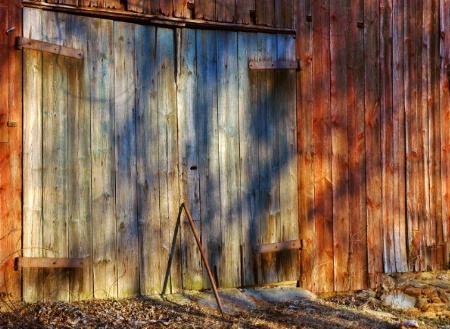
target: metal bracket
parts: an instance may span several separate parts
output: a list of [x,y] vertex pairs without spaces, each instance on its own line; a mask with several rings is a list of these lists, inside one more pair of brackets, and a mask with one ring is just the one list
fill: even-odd
[[15,49],[19,50],[25,48],[32,49],[64,56],[79,59],[83,59],[84,55],[82,50],[75,49],[46,42],[37,40],[34,40],[18,36],[15,42]]
[[301,70],[302,68],[302,62],[299,60],[295,61],[250,61],[249,64],[249,68],[253,70],[269,70],[286,69],[290,69]]

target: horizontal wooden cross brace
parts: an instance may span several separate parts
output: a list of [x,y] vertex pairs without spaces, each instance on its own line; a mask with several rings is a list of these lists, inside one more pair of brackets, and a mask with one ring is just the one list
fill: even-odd
[[37,257],[16,257],[14,263],[14,269],[17,270],[20,268],[83,268],[85,265],[85,258],[59,258]]
[[256,254],[261,254],[275,252],[286,250],[302,249],[301,248],[301,240],[293,240],[289,241],[286,241],[274,243],[264,244],[255,245],[253,248],[253,252]]

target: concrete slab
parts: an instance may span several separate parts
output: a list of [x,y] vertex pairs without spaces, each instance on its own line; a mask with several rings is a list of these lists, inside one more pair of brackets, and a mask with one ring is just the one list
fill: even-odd
[[316,300],[317,296],[313,293],[307,290],[301,288],[293,287],[273,287],[269,288],[262,288],[246,289],[242,292],[248,296],[255,299],[255,300],[271,302],[291,302],[299,299]]

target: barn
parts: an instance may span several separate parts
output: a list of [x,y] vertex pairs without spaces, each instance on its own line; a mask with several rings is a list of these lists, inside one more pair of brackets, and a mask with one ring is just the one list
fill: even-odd
[[[0,289],[2,298],[22,299],[26,301],[119,298],[211,288],[210,273],[219,288],[297,281],[300,286],[315,292],[345,291],[379,287],[383,273],[444,270],[449,268],[450,168],[450,0],[411,1],[401,0],[91,0],[1,1],[0,8],[2,59],[1,65],[0,152]],[[186,209],[192,214],[193,226],[188,222]],[[198,248],[194,232],[200,237],[202,249]],[[211,271],[206,271],[202,250]]]

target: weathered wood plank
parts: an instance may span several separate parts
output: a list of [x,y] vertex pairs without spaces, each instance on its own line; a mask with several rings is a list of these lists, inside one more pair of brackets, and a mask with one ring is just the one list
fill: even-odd
[[[84,271],[72,271],[70,279],[70,300],[78,300],[90,297],[93,292],[92,261],[92,225],[91,202],[91,151],[90,144],[91,140],[90,121],[90,90],[89,85],[90,79],[88,61],[83,61],[72,59],[68,61],[68,85],[70,89],[68,93],[68,103],[70,107],[68,118],[68,170],[67,174],[68,188],[67,196],[68,208],[68,255],[75,258],[82,257],[87,259]],[[87,49],[90,27],[90,19],[70,14],[66,26],[66,36],[68,45],[81,49]]]
[[404,88],[405,84],[404,63],[404,2],[400,0],[393,0],[393,15],[396,19],[393,22],[393,95],[397,95],[393,99],[393,131],[394,175],[393,180],[394,198],[394,237],[395,259],[395,264],[397,272],[403,272],[407,271],[407,248],[406,225],[406,188],[405,175],[406,165],[405,161],[406,157],[405,152],[405,92]]
[[220,200],[221,236],[221,253],[219,287],[234,287],[239,286],[241,277],[240,245],[234,241],[241,241],[241,213],[239,204],[240,196],[240,170],[239,155],[236,151],[239,147],[239,110],[238,97],[238,83],[237,36],[237,32],[217,32],[217,52],[218,108],[219,172]]
[[366,155],[367,219],[368,227],[366,232],[370,232],[367,239],[368,247],[369,287],[377,287],[381,282],[381,275],[383,271],[383,255],[381,193],[381,170],[380,109],[380,88],[379,55],[380,49],[379,42],[380,32],[379,34],[380,18],[378,13],[379,9],[379,0],[366,3],[364,8],[365,46],[365,69],[366,73],[365,86],[365,111],[366,133]]
[[192,0],[189,1],[185,0],[173,0],[173,16],[183,18],[192,18],[192,10],[189,9],[188,6],[189,3],[196,3]]
[[124,1],[122,0],[98,0],[98,7],[100,8],[104,8],[120,10],[124,9]]
[[92,169],[92,203],[93,237],[95,244],[93,252],[94,297],[117,297],[117,266],[116,243],[115,192],[114,132],[114,93],[113,76],[114,72],[113,43],[113,25],[112,21],[97,19],[91,19],[91,25],[90,42],[96,47],[88,47],[88,56],[91,79],[90,87],[91,93],[91,135]]
[[255,1],[255,16],[256,14],[255,20],[257,25],[274,26],[275,12],[275,4],[273,0],[257,0],[259,1]]
[[[160,254],[162,270],[164,275],[166,271],[173,238],[173,233],[175,232],[179,206],[180,205],[178,181],[178,155],[177,124],[176,93],[175,76],[176,72],[175,61],[175,47],[173,30],[164,28],[158,28],[156,39],[157,48],[156,59],[157,81],[158,95],[157,93],[158,115],[158,133],[159,137],[158,152],[158,161],[160,188],[160,205],[161,237]],[[177,245],[171,268],[171,275],[170,290],[173,294],[181,289],[181,270],[179,237],[177,240]]]
[[[43,58],[43,109],[42,118],[43,148],[42,161],[43,175],[42,179],[43,191],[42,207],[43,219],[43,248],[47,251],[43,254],[58,257],[67,257],[68,245],[67,216],[67,182],[66,178],[67,166],[67,98],[68,91],[67,74],[67,62],[65,57],[52,54],[44,53]],[[62,270],[48,271],[44,269],[44,299],[49,300],[69,300],[69,279],[67,273]],[[43,39],[49,42],[62,44],[63,40],[59,30],[66,30],[66,15],[47,12],[42,12],[42,18],[46,23]]]
[[333,195],[331,171],[331,113],[330,94],[331,90],[330,81],[330,71],[331,67],[330,58],[330,1],[312,2],[313,30],[313,47],[315,54],[313,74],[314,87],[313,91],[314,125],[314,173],[315,185],[314,196],[316,228],[315,236],[323,237],[317,240],[317,259],[314,265],[318,274],[316,291],[328,291],[334,289],[333,248]]
[[[257,91],[257,97],[256,102],[257,116],[255,119],[255,131],[259,138],[258,145],[259,178],[260,212],[260,243],[271,243],[280,241],[279,181],[278,171],[278,149],[277,128],[278,112],[274,111],[276,94],[275,89],[276,71],[259,71],[256,76]],[[276,44],[276,36],[259,33],[256,36],[257,40],[258,54],[257,61],[271,61],[276,60],[277,51]],[[276,267],[277,256],[272,254],[261,255],[261,263],[262,283],[276,282],[278,278]]]
[[382,205],[383,227],[383,259],[384,271],[387,273],[395,272],[394,225],[394,186],[392,185],[394,181],[394,170],[393,165],[394,161],[393,136],[393,100],[392,93],[393,89],[392,74],[392,58],[393,54],[392,43],[388,40],[392,34],[392,1],[388,0],[382,0],[382,9],[380,23],[380,61],[381,67],[380,102],[381,135],[382,169]]
[[[181,201],[188,204],[197,231],[201,232],[201,226],[200,222],[201,216],[200,206],[201,206],[199,166],[198,125],[198,119],[199,115],[197,111],[199,102],[202,98],[197,98],[197,74],[196,31],[191,29],[182,29],[178,45],[179,51],[177,59],[179,66],[177,78],[177,100],[179,131],[179,159],[180,191]],[[182,239],[182,262],[183,288],[189,290],[196,290],[201,289],[203,284],[202,261],[200,252],[198,248],[191,228],[188,222],[182,221],[181,225],[182,229],[181,233]]]
[[[296,124],[297,120],[296,103],[296,71],[283,71],[277,73],[276,88],[277,99],[276,100],[278,116],[278,133],[280,192],[280,237],[281,241],[285,241],[294,240],[299,238],[298,214],[298,182],[297,141],[297,129]],[[279,278],[280,281],[297,281],[300,275],[299,251],[286,251],[279,254],[277,258],[281,268]],[[277,35],[277,60],[291,60],[296,58],[296,41],[294,36],[285,36]]]
[[219,22],[233,22],[235,18],[236,0],[215,0],[216,4],[216,20]]
[[420,266],[420,237],[418,211],[420,210],[418,196],[418,159],[419,155],[418,150],[418,145],[417,98],[417,72],[415,43],[417,39],[416,26],[416,8],[415,3],[405,4],[405,38],[410,41],[406,44],[404,56],[405,60],[405,81],[406,143],[406,171],[407,205],[408,251],[408,261],[410,270],[419,270]]
[[144,11],[144,2],[149,2],[151,1],[137,0],[127,0],[126,3],[126,10],[129,11],[140,13],[143,13]]
[[53,269],[62,268],[84,268],[86,264],[85,258],[55,258],[33,257],[19,257],[15,259],[15,269],[26,268],[55,268]]
[[[274,12],[275,26],[278,27],[289,28],[293,28],[294,22],[294,1],[292,0],[280,0],[275,2],[275,14]],[[304,17],[301,18],[304,19]]]
[[257,245],[253,247],[253,252],[256,254],[270,253],[287,250],[301,249],[301,241],[299,240],[292,240],[290,241],[277,242],[275,243],[263,244]]
[[137,97],[136,118],[137,140],[139,144],[137,151],[137,190],[140,254],[140,270],[141,294],[146,295],[161,293],[163,278],[161,274],[160,249],[161,241],[160,232],[161,228],[160,217],[160,190],[157,153],[159,137],[157,123],[158,110],[157,95],[158,91],[157,84],[156,55],[154,48],[156,40],[156,28],[138,25],[135,29],[136,37],[136,83]]
[[[325,224],[324,220],[332,220],[331,216],[327,219],[316,213],[315,198],[320,197],[325,191],[314,188],[314,184],[331,183],[331,169],[329,177],[325,172],[316,172],[317,160],[322,162],[324,154],[320,154],[320,141],[324,141],[325,135],[318,139],[319,144],[318,155],[314,155],[316,144],[314,135],[317,131],[314,123],[316,119],[315,114],[324,115],[324,107],[329,97],[329,90],[324,92],[322,102],[315,104],[314,87],[328,87],[330,78],[325,78],[328,73],[324,70],[320,76],[314,71],[324,68],[329,58],[329,54],[321,58],[320,48],[316,43],[316,33],[323,28],[325,33],[329,33],[328,16],[328,1],[322,3],[306,1],[299,4],[296,11],[297,17],[304,17],[313,13],[317,12],[318,22],[323,18],[323,25],[317,30],[313,23],[302,20],[297,21],[296,47],[298,56],[303,63],[303,69],[297,76],[297,118],[298,142],[299,218],[300,236],[304,243],[301,255],[301,287],[313,291],[317,291],[323,288],[317,285],[320,280],[319,273],[325,274],[329,263],[321,264],[320,253],[324,250],[320,248],[320,242],[329,242],[332,249],[332,235],[327,237],[331,240],[326,240],[326,236],[319,240],[316,239],[316,234],[320,234],[321,230],[320,223]],[[313,49],[318,51],[317,65],[312,64]],[[324,127],[329,124],[325,119],[319,122]],[[323,81],[315,83],[313,79],[321,79],[323,76]],[[319,45],[325,45],[322,38]],[[323,37],[322,33],[318,32],[318,36]],[[319,268],[320,264],[326,267]],[[317,11],[324,9],[321,13]],[[330,46],[327,41],[326,46]],[[325,180],[330,177],[330,181]],[[332,277],[332,267],[330,272]],[[326,254],[330,255],[327,250]]]
[[[8,106],[9,108],[8,100],[9,88],[0,88],[0,98],[4,100],[4,104],[0,108],[0,142],[9,142],[8,131],[9,129],[7,125],[8,117]],[[5,84],[8,79],[9,81],[8,71],[9,67],[8,63],[9,55],[9,46],[10,42],[9,37],[3,37],[0,41],[0,55],[3,60],[4,64],[0,65],[0,77]],[[2,31],[8,30],[8,6],[0,6],[0,27]]]
[[134,24],[114,22],[115,92],[115,125],[116,175],[116,211],[117,243],[118,296],[122,298],[139,295],[139,267],[138,262],[139,258],[136,198],[136,150],[135,93],[136,86],[135,75],[135,31]]
[[[23,80],[22,69],[22,56],[21,52],[17,52],[13,47],[15,37],[22,34],[22,6],[21,1],[8,1],[8,23],[16,27],[15,31],[9,34],[8,75],[8,87],[9,91],[8,100],[8,119],[12,122],[16,122],[18,127],[9,128],[8,161],[3,164],[8,165],[8,172],[2,177],[8,177],[8,187],[5,191],[8,195],[8,216],[3,217],[2,228],[8,230],[7,237],[3,239],[3,243],[1,247],[3,252],[8,252],[2,258],[4,266],[3,271],[4,287],[10,295],[11,300],[22,300],[22,291],[21,287],[22,279],[21,273],[13,271],[13,258],[21,252],[22,244],[22,178],[22,150],[23,144],[22,127],[22,99],[22,84]],[[5,236],[4,230],[1,236]]]
[[198,19],[203,19],[209,21],[214,21],[216,17],[215,14],[215,9],[216,1],[206,0],[197,0],[195,3],[195,18]]
[[257,58],[257,44],[254,34],[248,33],[238,33],[238,40],[239,92],[238,90],[239,108],[239,134],[240,144],[239,148],[240,160],[241,183],[240,190],[240,202],[242,209],[242,229],[241,240],[242,274],[242,285],[253,285],[258,283],[257,271],[254,266],[259,258],[252,253],[252,247],[259,243],[259,210],[260,206],[259,201],[259,183],[258,174],[259,170],[258,155],[258,149],[254,146],[258,141],[258,137],[254,132],[254,123],[257,117],[256,100],[256,83],[255,83],[257,72],[248,69],[248,61],[253,60]]
[[[204,178],[200,180],[200,194],[203,198],[201,202],[201,219],[202,241],[205,252],[208,257],[208,262],[214,274],[218,274],[220,263],[219,257],[221,248],[221,229],[219,208],[220,202],[219,175],[219,160],[218,153],[219,147],[217,113],[217,38],[216,32],[204,31],[197,31],[197,56],[203,60],[197,62],[197,99],[199,99],[198,110],[198,133],[199,175]],[[206,271],[203,271],[204,279],[204,288],[209,288],[209,282]]]
[[345,31],[347,24],[347,13],[349,9],[344,1],[330,1],[330,13],[331,17],[330,24],[331,88],[331,108],[332,166],[333,210],[333,232],[335,289],[338,291],[350,290],[349,275],[349,241],[350,237],[349,208],[349,198],[348,181],[349,177],[348,168],[348,147],[347,132],[348,128],[347,99],[348,86],[346,54],[342,47],[348,39],[343,31]]
[[[165,16],[172,16],[173,14],[173,5],[172,0],[159,0],[160,4],[160,13]],[[157,2],[156,0],[155,2]]]
[[[24,121],[23,154],[23,182],[24,186],[23,197],[23,255],[27,257],[38,257],[43,255],[42,248],[42,159],[42,53],[32,50],[25,50],[23,54],[24,58]],[[42,281],[42,270],[23,270],[23,297],[25,301],[32,301],[41,300],[43,296]],[[23,32],[25,36],[37,39],[41,38],[41,12],[33,9],[24,8]]]
[[[444,246],[444,250],[448,251],[448,242],[449,225],[450,211],[450,132],[447,128],[450,123],[450,36],[450,1],[446,0],[442,0],[439,7],[440,19],[440,69],[440,103],[442,142],[442,194],[443,198],[442,203],[442,207],[443,211],[442,216],[443,221],[442,225],[443,229]],[[444,252],[445,258],[444,264],[448,264],[449,256],[447,252]]]
[[361,0],[353,0],[349,12],[349,34],[347,46],[347,60],[348,98],[347,102],[348,114],[348,132],[349,164],[349,208],[351,212],[350,225],[349,258],[348,264],[349,284],[351,290],[364,289],[367,285],[367,238],[365,172],[364,99],[364,30],[358,27],[358,22],[364,22],[364,2]]
[[243,0],[235,0],[236,2],[236,15],[235,22],[239,24],[250,24],[252,20],[250,12],[255,9],[255,1]]

